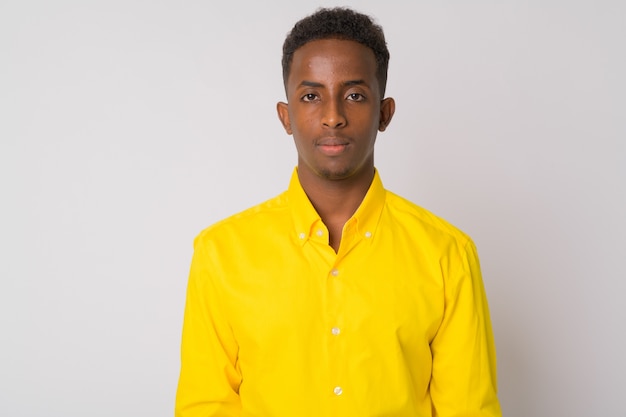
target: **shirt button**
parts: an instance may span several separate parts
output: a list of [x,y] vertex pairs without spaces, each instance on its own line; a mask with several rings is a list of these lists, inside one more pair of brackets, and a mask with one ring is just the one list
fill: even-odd
[[302,232],[303,233],[299,233],[299,239],[305,239],[306,235],[306,234]]
[[316,232],[317,236],[322,237],[324,233],[323,230],[319,230]]
[[370,231],[366,231],[368,232],[365,232],[365,237],[369,239],[370,237],[371,239],[372,233]]
[[335,395],[339,396],[339,395],[343,394],[341,393],[343,392],[341,387],[337,386],[338,387],[335,387],[333,391]]
[[333,269],[331,272],[332,275],[335,276],[335,277],[339,275],[339,271],[337,269]]
[[331,333],[336,336],[340,334],[340,329],[336,327],[334,327],[331,329]]

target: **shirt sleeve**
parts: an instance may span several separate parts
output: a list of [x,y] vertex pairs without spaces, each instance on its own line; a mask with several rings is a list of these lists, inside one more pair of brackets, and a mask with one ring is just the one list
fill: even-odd
[[240,416],[241,408],[238,392],[241,376],[237,366],[237,344],[227,320],[220,295],[221,288],[217,283],[215,267],[211,265],[210,254],[202,240],[196,238],[188,283],[181,348],[181,368],[176,398],[175,417],[207,417],[218,416],[223,417]]
[[434,417],[502,417],[497,395],[496,364],[495,348],[487,301],[482,279],[479,262],[475,246],[470,239],[465,245],[458,257],[452,256],[447,260],[447,265],[442,265],[442,270],[447,272],[444,277],[445,293],[445,310],[443,320],[431,345],[433,364],[430,388]]

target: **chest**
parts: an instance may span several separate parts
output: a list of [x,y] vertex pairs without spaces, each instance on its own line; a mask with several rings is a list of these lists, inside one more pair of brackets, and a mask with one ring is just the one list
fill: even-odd
[[271,346],[275,340],[293,340],[294,344],[327,343],[324,338],[338,331],[345,335],[359,335],[365,345],[373,343],[404,345],[419,342],[428,343],[434,336],[443,316],[444,308],[444,289],[440,266],[437,260],[407,246],[382,241],[378,244],[359,243],[344,256],[336,256],[328,245],[311,243],[292,251],[262,250],[248,253],[244,268],[237,269],[227,278],[226,304],[235,335],[243,346]]

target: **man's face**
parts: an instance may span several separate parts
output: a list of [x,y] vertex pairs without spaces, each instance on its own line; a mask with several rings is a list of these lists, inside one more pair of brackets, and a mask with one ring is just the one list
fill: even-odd
[[381,100],[379,84],[376,75],[376,61],[371,49],[354,41],[331,39],[310,41],[295,51],[286,88],[288,103],[278,103],[279,116],[287,133],[293,135],[298,154],[299,176],[312,174],[322,179],[339,180],[358,176],[372,176],[374,167],[373,154],[377,132],[385,129],[393,114],[394,104],[392,99]]

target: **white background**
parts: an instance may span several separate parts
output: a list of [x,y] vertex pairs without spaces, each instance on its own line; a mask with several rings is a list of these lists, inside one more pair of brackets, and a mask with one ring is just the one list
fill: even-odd
[[[283,98],[280,62],[282,40],[294,22],[322,5],[345,5],[336,2],[264,1],[14,1],[1,0],[0,11],[0,415],[15,417],[171,416],[178,373],[180,335],[187,275],[194,235],[213,222],[284,191],[296,160],[292,139],[283,132],[275,115],[275,103]],[[619,1],[371,1],[351,3],[383,24],[391,52],[388,93],[397,100],[396,117],[386,133],[379,135],[376,161],[386,187],[443,216],[473,236],[479,248],[498,350],[500,396],[506,417],[626,416],[625,260],[626,212],[626,3]]]

